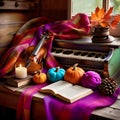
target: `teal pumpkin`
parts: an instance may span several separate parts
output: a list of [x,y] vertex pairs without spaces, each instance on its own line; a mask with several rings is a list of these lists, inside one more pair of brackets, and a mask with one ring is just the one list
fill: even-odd
[[55,68],[55,67],[51,68],[50,68],[47,73],[48,78],[51,82],[55,82],[61,80],[63,80],[65,72],[66,71],[62,68],[58,67]]

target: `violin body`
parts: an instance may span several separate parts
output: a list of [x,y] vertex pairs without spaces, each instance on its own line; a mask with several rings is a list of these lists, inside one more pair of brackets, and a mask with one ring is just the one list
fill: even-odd
[[[42,70],[43,66],[43,59],[45,59],[47,54],[47,50],[43,47],[41,47],[41,48],[36,56],[32,56],[31,54],[35,48],[34,46],[31,46],[27,48],[21,55],[17,61],[15,66],[17,67],[18,66],[21,64],[23,65],[21,66],[27,66],[27,68],[28,74],[32,75],[36,72],[34,71]],[[29,64],[27,65],[28,62],[26,61],[29,61]]]
[[27,68],[28,74],[33,75],[36,71],[44,69],[43,68],[43,63],[44,61],[42,60],[45,60],[47,54],[47,50],[44,46],[44,42],[47,38],[48,40],[48,34],[46,35],[44,35],[40,41],[37,45],[38,46],[31,46],[26,49],[21,55],[21,56],[17,61],[16,66],[19,66],[17,65],[22,64],[22,66],[26,66]]
[[36,71],[44,69],[43,68],[43,59],[45,59],[47,54],[47,50],[46,49],[42,47],[39,51],[37,55],[35,56],[31,56],[29,57],[30,61],[30,62],[27,67],[28,73],[29,74],[34,74],[35,72]]

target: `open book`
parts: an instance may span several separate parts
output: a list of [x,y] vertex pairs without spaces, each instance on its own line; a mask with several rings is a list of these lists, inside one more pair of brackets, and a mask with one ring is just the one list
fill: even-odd
[[51,94],[55,96],[60,99],[70,103],[72,103],[80,99],[81,98],[82,98],[94,92],[93,91],[92,89],[83,87],[79,85],[74,85],[66,81],[62,80],[59,81],[54,83],[53,83],[42,88],[41,88],[39,92],[45,93],[47,94]]

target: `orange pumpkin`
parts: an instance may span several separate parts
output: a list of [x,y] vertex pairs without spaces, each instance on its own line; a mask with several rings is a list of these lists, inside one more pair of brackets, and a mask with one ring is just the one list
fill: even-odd
[[82,68],[76,66],[79,64],[75,64],[74,66],[68,68],[65,73],[64,78],[64,80],[69,82],[73,84],[77,84],[81,82],[80,81],[83,76],[85,72]]
[[41,72],[37,72],[33,77],[33,82],[37,84],[45,83],[47,80],[47,75],[46,74]]

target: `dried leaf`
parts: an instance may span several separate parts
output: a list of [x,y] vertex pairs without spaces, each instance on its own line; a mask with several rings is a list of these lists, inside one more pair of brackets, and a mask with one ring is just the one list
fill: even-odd
[[104,8],[100,8],[102,9],[99,9],[98,14],[98,20],[100,20],[104,18],[105,14]]
[[120,15],[117,15],[117,17],[116,15],[114,19],[111,23],[111,27],[113,27],[113,28],[119,23],[120,19]]
[[110,21],[111,16],[110,16],[113,10],[113,7],[110,7],[110,8],[106,14],[105,13],[104,20],[108,21],[109,19]]
[[[92,11],[91,14],[91,25],[94,26],[98,26],[105,27],[110,26],[115,27],[118,23],[120,20],[120,15],[117,16],[113,18],[113,20],[111,18],[111,14],[113,10],[113,6],[112,8],[111,6],[107,12],[105,12],[104,8],[101,8],[101,9],[98,7],[96,7],[94,14]],[[112,20],[112,22],[110,21]]]
[[95,12],[96,16],[97,16],[100,9],[99,7],[96,7]]
[[104,21],[100,23],[100,26],[105,27],[109,26],[108,22],[106,22]]
[[96,14],[92,12],[91,15],[91,20],[94,20],[92,21],[97,20],[97,18]]

